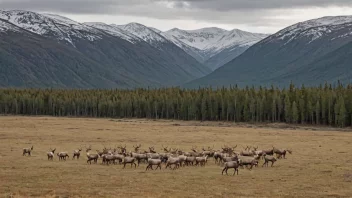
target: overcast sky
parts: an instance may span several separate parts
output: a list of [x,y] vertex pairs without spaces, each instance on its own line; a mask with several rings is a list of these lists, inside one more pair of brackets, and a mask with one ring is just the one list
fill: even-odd
[[131,22],[137,22],[145,25],[154,27],[164,31],[176,27],[182,29],[196,29],[204,27],[218,27],[226,29],[232,29],[236,28],[253,32],[273,33],[289,25],[306,20],[325,16],[352,15],[352,0],[0,0],[0,9],[8,10],[15,9],[54,13],[66,16],[74,20],[81,22],[101,22],[119,24],[125,24]]

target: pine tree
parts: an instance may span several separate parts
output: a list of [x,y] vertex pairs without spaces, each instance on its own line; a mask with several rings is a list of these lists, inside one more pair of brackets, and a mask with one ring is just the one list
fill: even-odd
[[291,103],[289,98],[287,94],[286,93],[284,105],[285,105],[285,111],[284,109],[285,116],[285,120],[287,123],[291,122],[291,116],[292,118],[291,113]]
[[292,105],[292,121],[293,123],[297,123],[299,118],[298,110],[296,102],[294,101]]

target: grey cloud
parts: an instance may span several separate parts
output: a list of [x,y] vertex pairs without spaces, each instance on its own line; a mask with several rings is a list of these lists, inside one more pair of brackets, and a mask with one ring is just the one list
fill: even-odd
[[133,6],[151,6],[151,8],[160,7],[160,5],[154,5],[160,3],[171,3],[175,9],[185,9],[183,8],[216,11],[232,11],[255,10],[289,8],[319,7],[334,6],[352,6],[352,0],[274,0],[0,0],[0,8],[7,9],[26,9],[39,10],[63,12],[73,14],[81,13],[82,14],[100,14],[107,13],[116,14],[116,10]]
[[275,16],[281,15],[286,16],[292,8],[303,8],[318,7],[322,8],[330,6],[343,6],[352,7],[352,0],[259,0],[0,0],[0,9],[19,9],[43,12],[53,12],[67,14],[91,14],[122,15],[146,17],[158,19],[177,20],[195,20],[195,21],[236,25],[240,24],[253,27],[265,26],[270,27],[277,27],[277,28],[297,22],[291,19],[279,19]]
[[178,2],[187,3],[193,8],[205,9],[209,10],[230,11],[243,10],[247,9],[251,10],[256,9],[266,9],[295,8],[316,7],[339,6],[348,6],[348,7],[352,6],[352,0],[156,0],[154,1],[169,2]]

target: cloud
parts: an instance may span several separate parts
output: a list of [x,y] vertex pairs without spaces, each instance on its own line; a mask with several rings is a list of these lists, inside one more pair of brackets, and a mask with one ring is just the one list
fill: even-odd
[[[337,14],[352,13],[352,0],[273,0],[0,0],[0,9],[19,9],[43,12],[51,12],[74,16],[82,15],[87,16],[92,15],[127,16],[142,17],[156,20],[179,21],[193,21],[196,23],[210,23],[210,24],[235,27],[243,27],[247,30],[264,30],[267,32],[273,32],[293,23],[308,19],[322,16],[325,14],[333,15]],[[87,21],[96,21],[89,18]]]

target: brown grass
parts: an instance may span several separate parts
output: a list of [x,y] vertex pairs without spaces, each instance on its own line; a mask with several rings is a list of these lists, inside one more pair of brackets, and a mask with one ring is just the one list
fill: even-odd
[[[197,122],[186,122],[131,120],[92,119],[37,117],[0,117],[0,195],[20,197],[53,197],[57,196],[64,197],[350,197],[352,193],[351,175],[352,171],[352,160],[350,151],[352,147],[352,133],[333,131],[309,131],[302,129],[290,130],[267,128],[249,128],[232,126],[222,127],[213,123],[208,126],[202,126]],[[101,149],[103,144],[113,146],[120,143],[127,144],[128,149],[132,149],[132,144],[141,143],[143,148],[154,145],[159,152],[162,144],[189,150],[193,145],[221,147],[225,143],[238,146],[238,150],[245,145],[257,145],[261,148],[269,148],[273,145],[279,148],[288,148],[293,150],[293,155],[288,154],[287,159],[278,161],[273,168],[261,168],[262,161],[259,167],[252,170],[240,169],[238,176],[221,176],[222,167],[215,165],[212,158],[205,168],[195,167],[187,167],[174,171],[165,169],[145,172],[145,164],[136,169],[127,168],[123,170],[121,166],[91,165],[86,165],[86,158],[83,152],[80,160],[69,160],[65,162],[59,162],[56,155],[53,162],[47,160],[46,153],[50,147],[56,147],[58,151],[66,151],[72,153],[80,144],[92,144],[93,150]],[[22,157],[22,148],[34,145],[34,150],[31,157]]]

